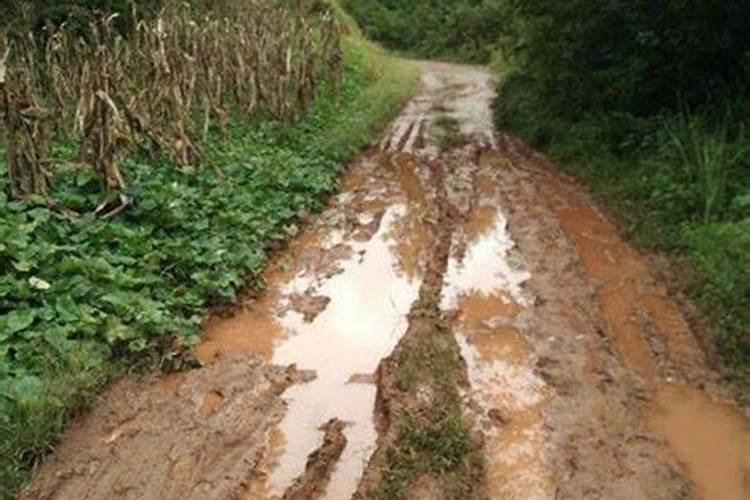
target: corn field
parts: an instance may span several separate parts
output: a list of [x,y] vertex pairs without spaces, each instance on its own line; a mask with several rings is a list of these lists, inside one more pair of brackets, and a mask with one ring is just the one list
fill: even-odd
[[143,19],[125,36],[114,28],[115,16],[97,18],[84,36],[65,25],[46,29],[44,34],[0,40],[0,110],[5,136],[10,192],[14,200],[42,195],[54,206],[50,174],[56,163],[48,156],[51,141],[72,141],[79,146],[78,168],[95,168],[105,193],[118,195],[97,209],[98,216],[114,216],[127,206],[126,180],[119,166],[127,156],[139,153],[156,157],[166,153],[183,165],[199,160],[202,144],[212,128],[227,132],[231,119],[251,120],[263,116],[288,123],[309,110],[320,84],[326,81],[336,92],[341,76],[340,26],[327,9],[307,9],[300,2],[286,7],[262,0],[247,0],[235,8],[231,18],[196,13],[183,5],[167,7],[156,19]]

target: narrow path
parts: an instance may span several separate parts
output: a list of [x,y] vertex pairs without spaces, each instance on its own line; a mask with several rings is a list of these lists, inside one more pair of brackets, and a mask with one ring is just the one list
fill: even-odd
[[[351,166],[338,197],[277,255],[266,274],[267,290],[228,315],[216,315],[206,320],[204,339],[195,352],[206,367],[189,373],[115,384],[91,413],[77,421],[58,450],[42,467],[21,499],[326,499],[370,498],[398,491],[404,498],[601,499],[671,499],[742,500],[750,498],[750,426],[747,415],[730,403],[681,312],[652,273],[649,259],[628,247],[581,187],[515,138],[494,132],[490,107],[494,95],[492,77],[481,68],[424,63],[422,89],[380,142]],[[443,407],[458,406],[460,425],[468,427],[470,447],[456,464],[414,464],[395,471],[406,420],[429,427]]]

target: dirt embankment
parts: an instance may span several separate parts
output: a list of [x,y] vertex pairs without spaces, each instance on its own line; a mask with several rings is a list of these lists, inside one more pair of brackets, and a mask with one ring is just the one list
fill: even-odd
[[750,433],[746,416],[729,401],[677,306],[653,274],[647,259],[621,241],[615,228],[577,184],[516,139],[493,131],[490,103],[494,95],[492,79],[484,69],[440,64],[423,64],[423,88],[376,147],[350,167],[339,196],[276,256],[266,275],[267,291],[228,314],[207,318],[203,342],[195,351],[206,367],[184,374],[117,383],[90,414],[78,420],[21,499],[167,499],[400,498],[607,499],[671,499],[744,500],[750,497]]

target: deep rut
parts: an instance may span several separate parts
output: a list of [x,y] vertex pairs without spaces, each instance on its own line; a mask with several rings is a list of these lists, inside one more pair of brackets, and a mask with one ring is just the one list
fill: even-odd
[[206,367],[183,374],[116,383],[92,412],[77,421],[58,450],[41,467],[33,484],[20,497],[26,499],[279,499],[420,498],[744,500],[750,497],[750,432],[746,415],[732,403],[707,363],[684,316],[651,272],[651,263],[620,240],[616,230],[579,185],[513,137],[494,132],[490,105],[494,95],[492,78],[481,68],[423,63],[423,87],[380,142],[353,164],[327,210],[306,222],[304,231],[276,255],[266,274],[267,292],[248,299],[231,314],[208,317],[196,354]]

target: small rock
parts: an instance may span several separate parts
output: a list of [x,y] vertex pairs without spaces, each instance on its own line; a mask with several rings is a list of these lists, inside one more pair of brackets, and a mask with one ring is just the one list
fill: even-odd
[[488,417],[491,419],[495,426],[501,426],[499,425],[505,426],[509,424],[511,420],[506,416],[497,408],[494,408],[488,411]]

